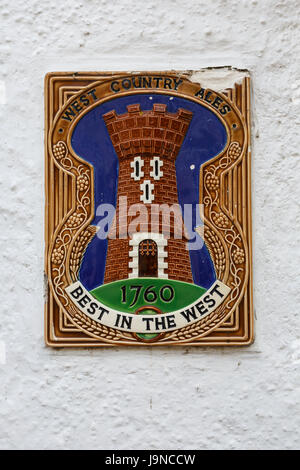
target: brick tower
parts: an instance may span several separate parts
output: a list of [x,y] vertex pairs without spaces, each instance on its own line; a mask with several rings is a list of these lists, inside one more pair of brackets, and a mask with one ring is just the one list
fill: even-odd
[[[178,234],[186,232],[180,210],[175,215],[171,213],[170,222],[167,226],[161,214],[153,221],[153,206],[163,204],[171,206],[178,203],[175,162],[189,126],[193,113],[187,110],[179,109],[175,114],[167,112],[165,104],[153,104],[153,110],[142,111],[139,104],[128,105],[126,114],[119,115],[113,110],[102,116],[104,120],[119,161],[119,169],[117,203],[115,218],[111,228],[111,232],[116,232],[117,238],[109,238],[108,245],[104,283],[130,278],[141,277],[154,277],[172,279],[192,283],[193,281],[191,270],[189,252],[186,247],[187,239],[185,235],[179,239]],[[135,232],[128,238],[127,226],[140,214],[128,215],[124,205],[126,199],[121,196],[126,196],[128,209],[133,204],[143,205],[143,213],[148,214],[148,223],[143,219]]]

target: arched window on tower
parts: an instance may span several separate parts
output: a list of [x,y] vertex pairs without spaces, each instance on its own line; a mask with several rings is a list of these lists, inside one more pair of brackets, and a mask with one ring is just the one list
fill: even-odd
[[158,277],[158,262],[157,245],[155,241],[151,239],[146,239],[139,243],[139,277]]

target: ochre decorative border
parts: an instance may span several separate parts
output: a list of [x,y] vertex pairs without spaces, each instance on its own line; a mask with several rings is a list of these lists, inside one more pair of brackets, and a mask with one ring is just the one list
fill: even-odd
[[[76,280],[81,258],[96,229],[90,225],[94,213],[93,200],[93,167],[74,154],[70,142],[71,131],[83,114],[102,102],[115,97],[144,92],[173,94],[199,102],[217,114],[226,127],[228,141],[224,150],[212,160],[202,166],[200,177],[200,203],[204,203],[204,237],[214,263],[218,278],[232,289],[224,304],[210,315],[192,325],[160,336],[151,346],[168,345],[247,345],[253,341],[252,274],[251,265],[251,202],[249,141],[250,137],[250,82],[247,76],[244,81],[223,93],[217,93],[212,90],[201,91],[201,85],[190,81],[188,73],[162,72],[142,72],[138,74],[118,73],[52,73],[47,75],[45,80],[46,158],[46,227],[45,234],[46,244],[45,265],[48,297],[46,304],[45,335],[47,344],[51,346],[93,346],[126,345],[144,346],[150,344],[138,340],[138,336],[100,325],[79,311],[66,295],[64,289],[67,285]],[[136,76],[181,77],[180,90],[165,90],[160,86],[154,89],[122,91],[115,95],[110,86],[112,81],[127,79]],[[98,99],[93,102],[70,123],[60,118],[74,100],[89,92],[94,96],[96,92],[91,90],[96,90]],[[216,109],[212,108],[211,96],[217,97],[231,107],[232,111],[224,116]]]

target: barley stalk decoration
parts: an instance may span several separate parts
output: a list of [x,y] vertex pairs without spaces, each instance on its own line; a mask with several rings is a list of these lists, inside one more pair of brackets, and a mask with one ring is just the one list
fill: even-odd
[[81,262],[88,245],[94,236],[98,228],[94,226],[89,226],[88,228],[79,234],[73,245],[72,250],[70,257],[70,268],[71,276],[74,283],[78,280],[78,274]]

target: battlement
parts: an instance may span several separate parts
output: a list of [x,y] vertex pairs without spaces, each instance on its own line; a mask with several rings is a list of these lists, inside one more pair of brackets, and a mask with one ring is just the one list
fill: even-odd
[[179,108],[177,113],[168,113],[166,104],[153,104],[153,109],[144,111],[140,109],[140,104],[127,105],[127,113],[118,116],[114,110],[102,115],[119,159],[129,158],[140,155],[156,155],[175,160],[177,156],[184,139],[193,115],[191,111]]

